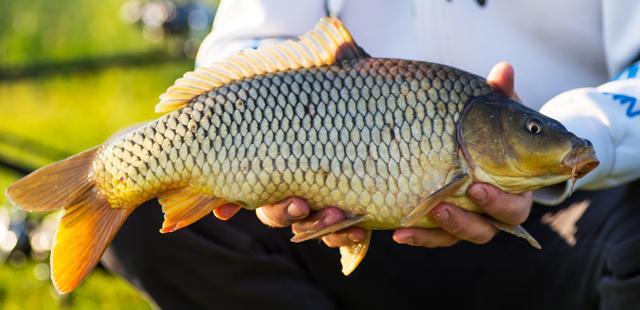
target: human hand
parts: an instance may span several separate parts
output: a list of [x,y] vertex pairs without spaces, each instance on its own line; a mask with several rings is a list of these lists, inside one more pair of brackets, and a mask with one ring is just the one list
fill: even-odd
[[[396,230],[393,235],[393,239],[398,243],[426,247],[441,247],[453,245],[460,240],[464,240],[478,244],[488,243],[497,233],[497,229],[482,216],[473,212],[469,212],[450,204],[441,203],[428,214],[440,227],[433,229],[405,228]],[[476,183],[468,189],[467,194],[478,206],[490,216],[505,223],[517,225],[525,221],[529,214],[532,203],[532,194],[529,192],[517,195],[503,192],[497,188],[488,184]],[[488,76],[487,82],[514,99],[520,100],[514,90],[514,70],[507,62],[502,62],[495,65]]]
[[[443,247],[452,245],[461,239],[475,243],[482,244],[490,241],[497,232],[496,228],[485,218],[478,214],[464,210],[451,204],[441,203],[432,210],[429,215],[440,227],[431,229],[411,228],[402,228],[395,231],[392,238],[398,243],[425,247]],[[532,201],[532,196],[530,192],[516,195],[503,192],[497,188],[488,184],[476,183],[471,186],[467,193],[472,200],[490,216],[505,223],[517,225],[525,221],[529,214]],[[268,212],[268,216],[264,211],[258,213],[263,223],[278,227],[288,226],[291,222],[293,232],[297,234],[308,231],[317,231],[323,228],[345,220],[347,215],[339,209],[334,207],[325,208],[305,218],[301,219],[288,215],[284,208],[287,202],[262,208]],[[365,231],[360,227],[351,227],[325,236],[321,240],[330,247],[350,246],[365,239]],[[295,203],[308,210],[303,201],[295,199]]]
[[[260,221],[266,225],[273,227],[287,227],[298,221],[308,216],[310,209],[304,200],[296,197],[292,197],[273,204],[262,206],[256,209],[256,214]],[[216,217],[223,220],[227,220],[234,216],[239,211],[241,207],[234,204],[228,204],[217,208],[213,212]]]
[[[291,226],[294,233],[298,233],[312,230],[316,231],[346,219],[345,213],[340,209],[333,207],[327,207],[309,216],[310,210],[304,199],[293,197],[276,203],[262,206],[256,209],[256,214],[260,221],[266,225],[273,227],[284,227]],[[364,239],[365,233],[363,229],[356,227],[352,227],[331,234],[323,237],[323,241],[330,247],[337,247],[352,244],[360,241]],[[216,208],[213,212],[216,217],[223,220],[228,220],[240,210],[240,207],[234,204],[229,204]]]
[[[426,247],[443,247],[453,245],[460,239],[480,244],[490,241],[497,232],[496,228],[484,217],[475,213],[466,211],[451,204],[441,203],[432,210],[429,215],[440,227],[432,229],[404,228],[396,230],[393,235],[393,239],[398,243]],[[532,203],[532,194],[529,192],[517,195],[506,193],[488,184],[479,183],[471,185],[467,193],[472,200],[489,215],[507,224],[520,224],[525,221],[529,214]],[[324,209],[308,218],[293,224],[294,233],[312,229],[317,230],[345,219],[345,215],[337,208]],[[505,62],[495,65],[488,77],[487,82],[500,89],[507,95],[518,100],[517,95],[514,90],[514,77],[513,68]],[[356,227],[351,227],[323,237],[324,244],[331,247],[349,246],[364,239],[366,234],[363,229]]]

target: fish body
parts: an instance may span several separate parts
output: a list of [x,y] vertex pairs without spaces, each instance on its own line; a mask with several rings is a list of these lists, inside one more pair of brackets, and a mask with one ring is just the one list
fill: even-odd
[[[461,163],[456,136],[456,125],[469,99],[492,91],[482,78],[450,67],[422,62],[387,59],[363,58],[349,60],[330,66],[269,74],[239,81],[198,96],[186,106],[132,132],[98,150],[92,173],[98,192],[109,200],[110,206],[124,208],[137,205],[168,190],[185,187],[250,209],[293,196],[304,197],[313,209],[336,205],[352,214],[368,214],[362,227],[384,229],[399,227],[400,220],[433,190],[443,186],[450,171]],[[426,216],[417,226],[434,227]]]
[[[354,43],[348,32],[337,19],[327,18],[298,40],[242,52],[216,64],[187,73],[163,94],[155,110],[169,113],[154,121],[80,154],[40,169],[18,181],[7,189],[7,195],[14,204],[28,211],[63,210],[51,258],[52,278],[59,292],[70,292],[89,274],[120,227],[135,208],[147,200],[157,197],[166,216],[161,232],[171,232],[186,226],[211,213],[215,208],[231,203],[250,209],[293,196],[303,197],[314,210],[335,205],[346,212],[347,220],[324,229],[297,234],[291,241],[300,242],[355,225],[365,228],[367,238],[361,243],[340,249],[344,274],[352,272],[366,254],[372,230],[402,227],[435,227],[425,215],[439,202],[446,201],[475,212],[482,212],[466,196],[466,189],[474,182],[485,182],[512,193],[519,193],[583,176],[598,164],[591,144],[569,132],[559,123],[525,107],[489,86],[483,78],[448,66],[424,62],[370,57]],[[496,227],[528,240],[535,246],[539,246],[524,229],[492,220]]]

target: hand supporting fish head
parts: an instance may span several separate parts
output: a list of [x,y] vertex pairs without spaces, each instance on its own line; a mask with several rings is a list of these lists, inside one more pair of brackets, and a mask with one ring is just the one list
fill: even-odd
[[473,99],[466,109],[458,124],[458,142],[464,156],[476,180],[492,184],[506,191],[517,193],[533,190],[565,181],[570,179],[574,182],[595,168],[599,163],[592,145],[588,140],[580,138],[570,132],[559,122],[530,109],[500,93],[496,92],[491,94]]

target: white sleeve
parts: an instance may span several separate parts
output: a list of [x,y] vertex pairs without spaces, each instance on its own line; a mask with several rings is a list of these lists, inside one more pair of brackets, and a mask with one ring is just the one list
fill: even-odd
[[[638,63],[624,73],[629,79],[612,81],[595,88],[584,88],[576,89],[560,94],[548,102],[541,108],[540,112],[559,121],[579,137],[588,139],[593,143],[600,165],[576,183],[575,189],[585,189],[590,190],[608,188],[640,178],[640,162],[637,157],[640,153],[640,79],[635,77],[638,73]],[[553,205],[561,202],[571,193],[569,184],[542,189],[534,193],[534,199],[540,203]]]
[[215,16],[212,32],[205,39],[199,49],[196,59],[196,67],[208,65],[248,47],[254,48],[270,41],[279,41],[283,39],[295,38],[312,28],[318,20],[326,15],[326,5],[324,0],[222,0]]
[[602,21],[606,59],[610,75],[620,72],[640,57],[640,1],[634,0],[602,0]]
[[[597,87],[576,89],[560,94],[548,102],[541,108],[540,112],[560,121],[571,131],[580,137],[589,139],[593,143],[600,165],[576,183],[575,189],[595,190],[619,185],[640,178],[640,161],[636,160],[640,152],[640,61],[625,69],[631,62],[640,59],[640,1],[628,0],[602,0],[602,17],[606,59],[610,74],[615,75],[612,81]],[[551,205],[560,203],[570,195],[570,185],[566,183],[533,192],[535,201]]]

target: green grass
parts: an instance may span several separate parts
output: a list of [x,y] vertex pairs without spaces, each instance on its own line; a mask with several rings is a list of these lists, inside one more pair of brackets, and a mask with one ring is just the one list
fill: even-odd
[[95,270],[89,278],[75,291],[71,295],[61,296],[57,294],[48,280],[38,280],[34,274],[37,266],[41,269],[47,267],[31,262],[23,266],[15,268],[7,268],[7,266],[0,268],[0,309],[12,310],[37,309],[150,309],[151,307],[129,284],[100,270]]
[[[9,185],[15,180],[19,177],[19,175],[7,170],[1,169],[0,170],[0,189],[3,193],[7,186]],[[6,199],[3,194],[0,194],[0,206],[8,206],[8,201],[7,203]]]
[[[48,270],[48,258],[43,262],[28,261],[26,265],[13,265],[8,262],[0,266],[0,309],[14,309],[18,310],[27,309],[150,309],[151,307],[147,300],[125,281],[107,273],[101,269],[95,270],[90,275],[75,291],[66,296],[61,296],[56,293],[48,276],[42,279],[36,277],[36,266],[41,269]],[[4,192],[5,188],[20,176],[7,170],[0,169],[0,191]],[[9,208],[9,203],[4,196],[0,194],[0,207]],[[41,217],[45,214],[33,214],[32,217]]]
[[[14,82],[0,84],[0,112],[12,117],[3,117],[0,123],[0,131],[13,133],[17,136],[38,142],[53,148],[75,153],[101,143],[116,131],[126,126],[153,119],[159,116],[152,111],[158,97],[181,73],[193,66],[188,62],[177,63],[130,69],[110,69],[94,74],[79,74],[71,76],[55,76],[50,78],[33,80],[21,80]],[[15,157],[21,157],[5,146],[4,150],[0,145],[0,153]],[[47,162],[32,158],[24,158],[31,165],[41,165]]]
[[0,64],[27,64],[51,61],[56,61],[100,55],[109,55],[122,52],[143,51],[158,47],[158,43],[150,43],[143,40],[141,31],[120,21],[119,13],[123,0],[92,1],[70,0],[57,1],[43,0],[30,0],[26,1],[0,0]]
[[[188,61],[180,63],[171,63],[159,66],[128,69],[112,69],[93,74],[85,74],[70,76],[56,76],[44,79],[28,80],[0,84],[0,98],[5,98],[0,103],[1,118],[0,131],[8,132],[72,154],[101,143],[115,132],[124,127],[159,117],[152,111],[158,95],[182,72],[189,69],[192,64]],[[76,309],[108,309],[121,308],[134,309],[148,307],[146,301],[122,281],[101,272],[94,272],[83,285],[66,299],[55,298],[52,294],[50,281],[41,282],[33,277],[32,265],[15,270],[7,265],[0,267],[0,301],[6,309],[31,308],[54,308],[63,306]],[[38,167],[55,159],[31,154],[28,148],[16,148],[0,143],[0,154],[28,167]],[[19,175],[0,169],[0,193]],[[8,207],[6,199],[3,204]]]

